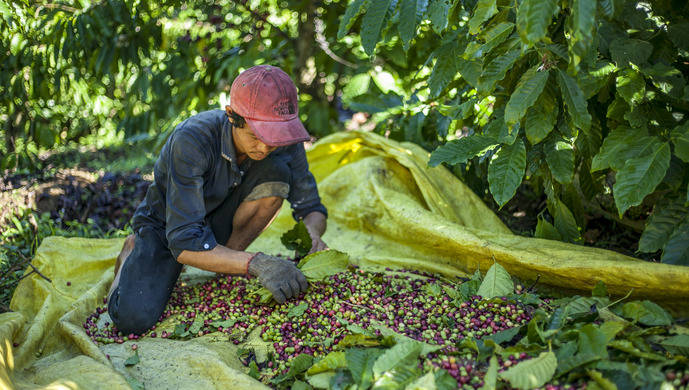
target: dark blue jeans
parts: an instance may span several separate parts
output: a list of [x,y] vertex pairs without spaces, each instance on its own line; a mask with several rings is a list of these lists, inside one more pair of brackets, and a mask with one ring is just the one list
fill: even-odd
[[[108,312],[115,325],[124,334],[142,334],[159,321],[182,269],[182,264],[177,262],[169,250],[164,228],[148,224],[135,226],[135,239],[134,248],[120,269],[120,279],[108,302]],[[284,184],[290,185],[291,176],[289,168],[278,160],[269,157],[263,160],[254,162],[246,173],[241,184],[232,191],[220,206],[207,215],[206,220],[210,225],[218,243],[226,244],[232,232],[232,223],[235,212],[242,202],[272,196],[286,197],[284,190]]]

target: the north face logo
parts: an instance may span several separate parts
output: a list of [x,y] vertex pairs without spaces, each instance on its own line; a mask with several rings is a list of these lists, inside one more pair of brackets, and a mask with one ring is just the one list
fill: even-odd
[[295,108],[293,104],[286,100],[285,100],[278,102],[273,108],[274,112],[278,115],[282,116],[286,116],[295,114]]

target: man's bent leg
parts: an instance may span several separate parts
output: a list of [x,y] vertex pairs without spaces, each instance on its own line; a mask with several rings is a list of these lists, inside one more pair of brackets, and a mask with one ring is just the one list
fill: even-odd
[[119,283],[114,288],[108,302],[108,312],[114,323],[121,332],[125,334],[131,333],[140,334],[152,327],[159,319],[164,310],[173,288],[182,269],[182,265],[175,260],[167,247],[164,232],[149,226],[143,226],[135,236],[134,249],[123,264],[119,272]]
[[283,200],[288,197],[291,179],[291,172],[285,163],[276,158],[269,157],[260,161],[255,161],[247,172],[242,182],[227,198],[220,206],[209,215],[208,220],[218,242],[223,243],[231,249],[243,251],[267,228],[277,215],[281,208]]

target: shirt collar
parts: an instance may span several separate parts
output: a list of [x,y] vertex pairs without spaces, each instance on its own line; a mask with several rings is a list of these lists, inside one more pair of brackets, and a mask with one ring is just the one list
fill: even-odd
[[222,146],[222,157],[229,161],[235,168],[238,166],[236,152],[235,147],[233,142],[232,131],[232,126],[229,121],[226,114],[224,116],[224,122],[222,130],[222,140],[221,138]]

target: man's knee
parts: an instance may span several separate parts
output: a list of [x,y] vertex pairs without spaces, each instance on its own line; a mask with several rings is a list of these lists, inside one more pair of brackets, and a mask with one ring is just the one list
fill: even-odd
[[158,322],[161,313],[155,312],[141,308],[131,308],[127,310],[121,310],[121,308],[115,313],[110,313],[113,322],[119,331],[126,335],[132,333],[139,335],[145,332]]

